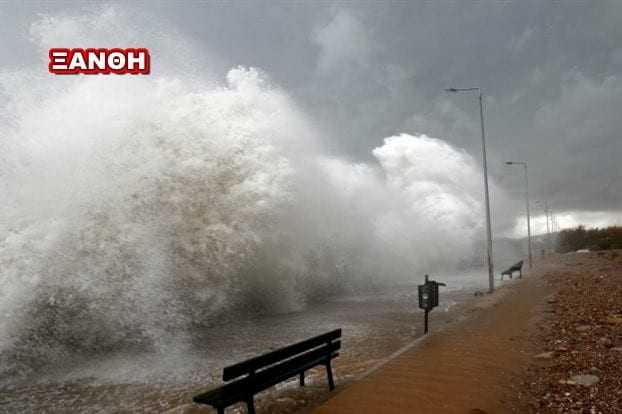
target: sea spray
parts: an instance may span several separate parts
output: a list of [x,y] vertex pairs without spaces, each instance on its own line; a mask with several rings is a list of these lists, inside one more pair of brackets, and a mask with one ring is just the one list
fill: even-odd
[[[470,156],[438,139],[404,134],[384,139],[383,145],[373,150],[374,162],[356,163],[324,153],[316,129],[291,98],[258,69],[240,67],[231,69],[222,83],[159,72],[144,77],[118,76],[70,77],[55,82],[33,69],[0,73],[0,87],[4,100],[0,130],[3,151],[0,183],[6,197],[1,208],[0,248],[0,375],[9,380],[46,364],[64,364],[72,358],[124,352],[181,352],[194,346],[196,328],[207,329],[218,319],[303,309],[306,304],[346,290],[410,279],[419,272],[452,268],[469,259],[482,229],[479,166]],[[90,29],[123,31],[97,23],[98,16],[62,17],[65,31]],[[42,50],[59,35],[47,17],[32,26]],[[155,69],[157,57],[169,54],[170,42],[149,38]],[[107,10],[99,19],[107,20],[120,12]]]

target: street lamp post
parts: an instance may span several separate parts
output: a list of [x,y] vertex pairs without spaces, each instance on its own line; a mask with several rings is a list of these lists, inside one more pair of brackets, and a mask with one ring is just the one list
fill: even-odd
[[550,227],[549,238],[549,249],[551,253],[555,253],[555,247],[554,238],[556,231],[555,227],[556,225],[556,217],[552,208],[549,205],[549,213],[551,225]]
[[517,161],[507,161],[506,164],[509,165],[521,165],[524,167],[525,189],[525,196],[526,210],[527,224],[528,246],[528,250],[529,268],[532,269],[532,243],[531,239],[530,216],[529,189],[528,184],[528,169],[527,162]]
[[546,228],[545,249],[543,250],[550,250],[551,244],[551,236],[550,229],[549,218],[551,211],[549,208],[548,201],[546,200],[542,201],[536,200],[536,204],[544,210],[546,222]]
[[487,245],[487,258],[489,278],[489,291],[491,294],[494,290],[494,273],[493,262],[492,241],[491,218],[488,181],[486,147],[484,120],[483,101],[483,97],[481,89],[477,87],[473,88],[450,88],[445,90],[453,93],[462,92],[477,91],[479,100],[480,112],[480,121],[482,145],[483,170],[484,182],[484,188],[486,215]]
[[544,202],[544,206],[546,218],[547,236],[547,249],[550,254],[551,246],[551,234],[549,222],[549,217],[551,216],[551,212],[548,205],[548,201],[546,199]]

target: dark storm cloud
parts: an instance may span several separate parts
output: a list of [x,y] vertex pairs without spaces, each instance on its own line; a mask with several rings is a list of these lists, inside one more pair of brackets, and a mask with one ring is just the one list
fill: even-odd
[[[559,210],[619,210],[622,199],[622,170],[619,159],[622,154],[622,77],[622,1],[567,1],[464,2],[452,1],[385,2],[242,2],[152,3],[131,6],[162,18],[214,55],[211,69],[222,75],[235,64],[260,67],[278,84],[289,92],[326,134],[326,143],[333,152],[355,159],[366,159],[384,137],[402,132],[426,134],[442,138],[480,158],[478,113],[475,96],[446,94],[443,89],[450,86],[481,86],[486,94],[487,120],[491,175],[511,193],[520,189],[520,171],[502,165],[507,158],[529,161],[534,198],[547,198]],[[70,4],[33,4],[3,6],[0,18],[7,22],[2,32],[17,43],[17,33],[42,9],[71,10]],[[24,48],[8,60],[9,64],[29,60]],[[1,51],[7,56],[8,41]]]

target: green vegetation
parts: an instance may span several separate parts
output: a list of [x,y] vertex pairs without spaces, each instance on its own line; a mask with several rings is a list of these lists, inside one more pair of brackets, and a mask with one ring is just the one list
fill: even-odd
[[575,251],[581,249],[599,250],[622,249],[622,227],[616,226],[599,229],[600,228],[586,229],[583,225],[573,229],[563,230],[558,235],[557,252],[564,253]]

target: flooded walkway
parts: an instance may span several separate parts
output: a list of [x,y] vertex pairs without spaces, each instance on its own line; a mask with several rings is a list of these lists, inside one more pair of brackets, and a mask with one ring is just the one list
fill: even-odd
[[529,277],[516,284],[499,289],[494,295],[483,297],[473,311],[473,317],[422,340],[393,359],[376,371],[339,393],[314,412],[318,414],[365,413],[470,413],[474,414],[508,412],[520,397],[521,379],[533,352],[528,341],[529,332],[538,316],[538,307],[544,301],[547,291],[541,278]]
[[[338,390],[359,387],[357,380],[375,367],[383,364],[389,355],[412,343],[421,335],[423,314],[417,307],[417,280],[409,284],[389,287],[373,292],[348,295],[287,314],[258,316],[239,320],[228,320],[198,333],[196,344],[163,354],[125,352],[100,358],[72,359],[72,365],[65,367],[52,367],[20,381],[0,387],[0,412],[39,413],[162,413],[177,414],[212,413],[212,409],[192,404],[192,396],[222,383],[220,378],[223,367],[241,360],[335,328],[342,328],[344,333],[342,353],[335,361],[334,369]],[[328,391],[324,369],[309,372],[306,387],[299,387],[296,378],[256,395],[257,412],[277,414],[294,413],[307,414],[338,394]],[[475,298],[472,293],[486,285],[485,274],[472,275],[440,276],[434,278],[449,284],[442,290],[440,306],[431,314],[431,330],[437,332],[470,315],[485,304],[490,298]],[[244,413],[246,409],[242,405],[232,408],[231,412]]]
[[[220,384],[222,367],[269,350],[336,328],[344,329],[344,346],[342,354],[335,362],[335,374],[338,385],[343,386],[350,383],[379,362],[389,353],[397,350],[411,342],[421,334],[421,314],[416,305],[416,283],[366,294],[350,295],[287,314],[259,316],[240,320],[227,321],[198,333],[197,345],[176,350],[172,348],[168,354],[130,353],[126,352],[102,358],[74,359],[66,369],[55,367],[0,388],[0,413],[163,413],[211,413],[211,409],[191,404],[193,395]],[[308,386],[300,389],[295,378],[256,396],[258,412],[289,413],[319,405],[333,394],[327,391],[325,372],[320,369],[309,373]],[[442,296],[441,305],[433,316],[433,321],[439,328],[463,313],[463,303],[473,297],[472,293],[457,290]],[[244,412],[244,407],[237,407],[230,412]]]

